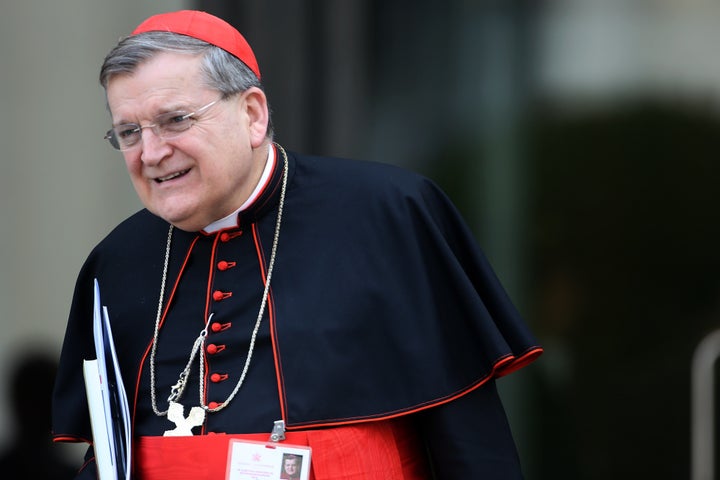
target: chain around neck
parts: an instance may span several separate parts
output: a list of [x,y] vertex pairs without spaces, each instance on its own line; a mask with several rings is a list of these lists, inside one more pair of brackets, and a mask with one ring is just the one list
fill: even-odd
[[[213,409],[204,403],[204,362],[201,356],[199,360],[199,404],[206,412],[217,412],[226,407],[234,398],[243,384],[250,365],[258,333],[267,303],[279,237],[288,178],[288,160],[286,152],[280,144],[275,144],[283,155],[283,178],[272,247],[262,299],[252,334],[245,363],[239,379],[235,387],[226,400]],[[167,416],[168,410],[162,411],[158,410],[156,395],[155,362],[159,333],[159,329],[162,313],[172,241],[173,225],[170,225],[167,238],[158,306],[156,316],[150,359],[150,381],[152,410],[158,416]],[[213,314],[211,313],[204,328],[194,342],[187,364],[179,376],[178,381],[172,388],[167,402],[174,402],[180,399],[184,392],[193,362],[199,351],[204,347],[207,330]]]

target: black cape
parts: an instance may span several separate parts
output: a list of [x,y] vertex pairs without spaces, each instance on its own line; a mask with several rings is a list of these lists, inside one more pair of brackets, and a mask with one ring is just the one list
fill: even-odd
[[[378,163],[290,154],[288,183],[270,295],[245,382],[227,409],[209,415],[202,432],[238,433],[267,432],[281,416],[290,430],[391,418],[454,401],[491,380],[531,362],[542,351],[511,302],[454,206],[432,181],[404,169]],[[239,215],[239,227],[212,234],[174,230],[156,364],[158,408],[166,410],[168,393],[186,362],[193,342],[213,312],[205,347],[205,402],[223,402],[234,389],[247,354],[251,333],[259,308],[276,224],[283,169],[280,157],[267,186],[251,207]],[[92,250],[77,279],[54,396],[54,433],[56,440],[87,440],[91,437],[81,367],[83,358],[93,358],[92,321],[93,279],[98,278],[104,305],[108,308],[130,405],[135,435],[160,435],[173,425],[151,412],[148,361],[160,291],[168,223],[143,209],[120,224]],[[197,362],[182,401],[186,408],[199,402]]]

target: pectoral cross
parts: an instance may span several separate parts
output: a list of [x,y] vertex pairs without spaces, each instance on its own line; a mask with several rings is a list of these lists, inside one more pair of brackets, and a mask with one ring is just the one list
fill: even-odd
[[167,414],[167,418],[177,426],[174,429],[165,431],[163,436],[193,436],[192,428],[198,426],[202,425],[205,417],[205,412],[203,408],[199,407],[192,407],[187,417],[184,416],[184,406],[175,402],[170,402]]

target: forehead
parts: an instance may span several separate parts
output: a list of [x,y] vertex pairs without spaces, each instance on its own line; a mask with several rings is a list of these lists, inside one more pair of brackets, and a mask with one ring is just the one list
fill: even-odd
[[201,57],[176,53],[161,53],[142,63],[132,73],[113,76],[108,82],[106,91],[108,104],[114,119],[119,116],[151,114],[160,110],[182,106],[192,103],[201,90],[205,90],[201,77]]

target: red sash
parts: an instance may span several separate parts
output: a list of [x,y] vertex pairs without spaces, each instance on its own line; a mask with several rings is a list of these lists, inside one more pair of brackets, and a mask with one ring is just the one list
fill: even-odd
[[[284,443],[312,447],[310,480],[425,480],[429,478],[427,471],[423,450],[402,420],[392,420],[366,423],[357,425],[286,433]],[[134,479],[141,480],[222,480],[226,478],[227,457],[230,438],[258,441],[268,441],[269,433],[257,434],[214,434],[185,437],[139,437],[135,444],[135,466]]]

